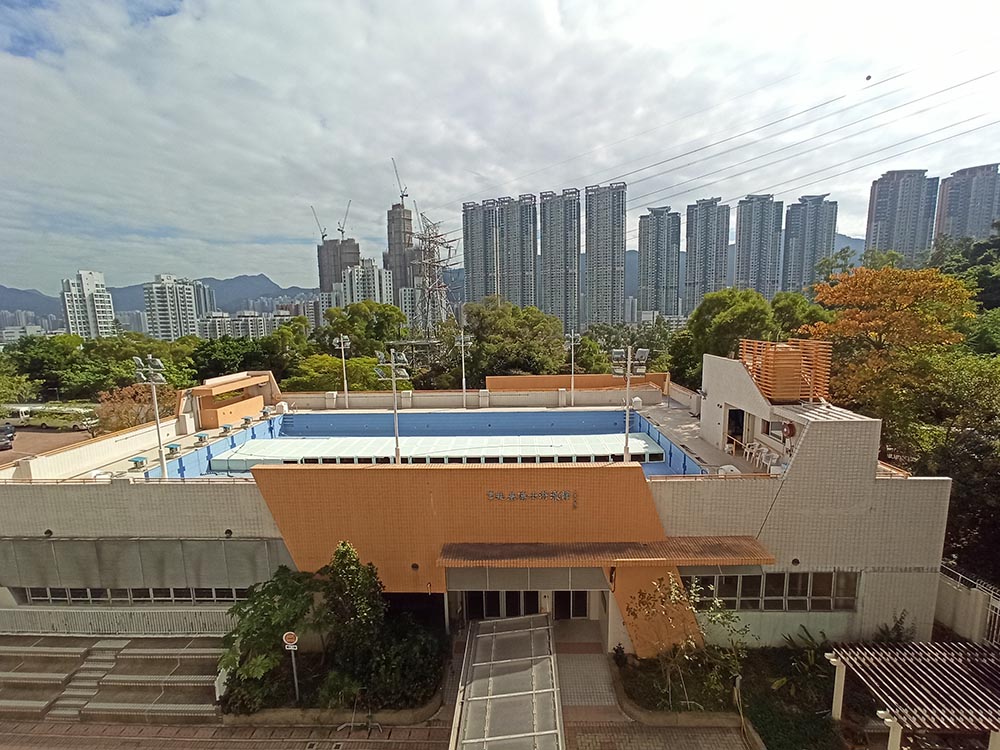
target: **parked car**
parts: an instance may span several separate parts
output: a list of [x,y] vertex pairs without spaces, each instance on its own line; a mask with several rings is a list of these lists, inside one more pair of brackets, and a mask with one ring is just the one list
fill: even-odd
[[0,433],[0,451],[11,450],[13,449],[13,439],[9,437],[4,434]]
[[13,441],[16,433],[16,427],[11,424],[2,424],[0,427],[0,438],[6,438]]

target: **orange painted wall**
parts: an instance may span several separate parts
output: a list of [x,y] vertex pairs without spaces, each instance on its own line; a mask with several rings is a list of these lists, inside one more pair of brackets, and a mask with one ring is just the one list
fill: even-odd
[[258,417],[264,406],[264,400],[262,396],[258,395],[240,400],[225,402],[221,405],[216,406],[210,397],[202,397],[199,406],[199,422],[201,429],[208,429],[217,428],[224,424],[238,426],[244,416]]
[[[350,540],[364,560],[375,563],[388,592],[444,592],[446,572],[436,564],[442,545],[447,542],[507,542],[640,541],[662,540],[665,536],[641,467],[634,464],[584,464],[568,466],[442,465],[377,465],[352,467],[340,465],[257,465],[251,471],[298,568],[313,571],[326,564],[339,540]],[[530,499],[531,493],[571,492],[569,500]],[[527,499],[489,500],[490,493],[526,493]]]
[[[668,644],[680,643],[691,637],[697,645],[703,645],[703,638],[694,614],[684,605],[678,605],[670,609],[669,615],[653,620],[642,618],[632,619],[628,613],[629,603],[641,589],[652,592],[655,580],[662,578],[668,587],[671,574],[680,586],[680,574],[676,566],[656,567],[617,567],[613,594],[634,647],[636,655],[641,658],[652,658]],[[610,571],[605,568],[605,574],[610,578]]]

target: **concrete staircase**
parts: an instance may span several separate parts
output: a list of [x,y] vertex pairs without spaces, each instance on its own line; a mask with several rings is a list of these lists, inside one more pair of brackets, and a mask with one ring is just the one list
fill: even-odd
[[60,696],[53,702],[47,713],[47,718],[63,721],[79,721],[82,708],[97,695],[100,682],[114,667],[118,653],[128,644],[128,640],[100,640],[91,648],[80,667],[73,673]]

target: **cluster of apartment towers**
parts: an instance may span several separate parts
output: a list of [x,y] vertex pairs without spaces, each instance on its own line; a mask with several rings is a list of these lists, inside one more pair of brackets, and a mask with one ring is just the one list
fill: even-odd
[[[816,282],[816,263],[835,252],[838,205],[825,194],[804,196],[786,208],[770,194],[749,195],[738,201],[735,232],[735,268],[729,269],[730,206],[717,197],[701,199],[686,207],[685,258],[681,269],[681,215],[668,206],[652,207],[639,219],[638,238],[639,273],[636,311],[630,313],[625,294],[626,186],[625,182],[585,189],[585,254],[581,245],[580,190],[570,188],[557,193],[528,194],[463,204],[463,224],[466,300],[473,301],[497,294],[520,306],[533,305],[561,319],[566,329],[581,330],[594,323],[609,324],[685,316],[695,309],[706,294],[731,286],[756,290],[770,300],[779,291],[804,291]],[[943,181],[926,177],[926,170],[890,171],[871,184],[865,249],[899,251],[906,266],[915,266],[931,247],[936,223],[938,235],[989,237],[991,223],[1000,216],[1000,182],[997,164],[962,169]]]

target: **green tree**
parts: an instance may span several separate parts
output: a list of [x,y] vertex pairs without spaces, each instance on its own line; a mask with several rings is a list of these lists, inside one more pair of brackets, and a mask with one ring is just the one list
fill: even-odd
[[593,374],[599,374],[610,373],[610,357],[607,350],[603,349],[596,340],[587,336],[582,336],[576,348],[575,357],[575,364],[578,372]]
[[738,353],[739,341],[745,339],[773,340],[780,332],[771,307],[762,295],[752,290],[728,289],[707,294],[688,320],[688,326],[693,338],[694,351],[700,361],[702,354],[711,354],[721,356],[732,356]]
[[818,260],[815,267],[817,279],[821,282],[829,282],[833,277],[847,272],[854,267],[853,256],[854,258],[854,252],[848,245],[830,255],[822,258]]
[[311,353],[311,343],[309,337],[309,325],[307,319],[302,316],[296,316],[289,321],[281,325],[277,330],[260,340],[260,347],[263,355],[262,362],[265,368],[271,370],[276,380],[283,380],[299,361]]
[[[281,381],[282,390],[293,392],[326,391],[343,391],[343,367],[341,359],[327,354],[314,354],[303,359],[296,364],[290,376]],[[373,357],[354,357],[346,360],[348,382],[351,390],[391,390],[391,382],[380,380],[376,372],[377,359]],[[406,380],[399,380],[396,387],[403,390],[412,389],[412,384]]]
[[278,668],[286,657],[280,636],[287,630],[302,632],[309,629],[317,584],[311,574],[293,571],[281,565],[267,581],[250,586],[245,600],[237,603],[229,610],[234,622],[233,628],[223,637],[223,652],[218,666],[231,672],[227,687],[227,710],[237,713],[250,713],[283,700],[287,691],[287,681],[280,679]]
[[13,364],[18,373],[38,383],[43,395],[51,398],[62,394],[58,392],[62,385],[62,373],[73,365],[79,359],[83,341],[81,337],[68,334],[61,334],[53,336],[35,336],[23,337],[5,349],[5,354]]
[[37,397],[39,389],[39,382],[30,380],[26,375],[18,374],[13,364],[0,353],[0,404],[30,402]]
[[668,352],[669,346],[673,331],[667,322],[661,318],[657,318],[654,322],[635,325],[627,324],[612,325],[608,324],[596,324],[589,327],[584,337],[595,340],[603,351],[608,352],[616,348],[624,348],[630,345],[635,349],[646,348],[650,350],[651,358],[654,359]]
[[880,270],[886,268],[901,268],[903,265],[904,256],[899,252],[892,250],[883,251],[874,249],[868,249],[862,254],[860,259],[862,267],[875,270]]
[[832,314],[818,304],[812,303],[803,295],[795,292],[778,292],[772,300],[771,305],[774,319],[779,329],[781,338],[785,339],[795,337],[802,327],[822,321],[832,320]]
[[389,347],[389,342],[399,340],[405,336],[406,318],[400,309],[392,305],[367,300],[348,305],[344,308],[330,308],[324,314],[325,324],[314,330],[312,337],[320,351],[337,356],[340,356],[340,349],[335,343],[341,334],[349,335],[351,342],[351,353],[355,356],[373,356],[380,351],[386,351]]
[[472,336],[472,342],[467,351],[467,377],[470,387],[484,387],[486,375],[541,374],[553,374],[559,372],[565,360],[562,323],[556,317],[544,314],[535,307],[520,308],[498,297],[489,297],[478,303],[469,303],[464,308],[466,333]]
[[966,342],[970,349],[981,354],[1000,354],[1000,307],[983,312],[970,322],[966,334]]
[[938,241],[930,261],[931,265],[948,274],[958,277],[969,286],[977,290],[975,299],[985,311],[1000,308],[1000,220],[994,224],[994,234],[989,238],[975,242],[967,238],[958,240],[943,239]]
[[702,357],[697,353],[693,333],[687,327],[675,333],[670,343],[668,354],[670,362],[670,371],[672,381],[690,389],[698,389],[701,384]]
[[204,380],[222,375],[245,371],[262,369],[265,365],[265,356],[260,341],[253,339],[224,336],[218,339],[201,340],[192,352],[191,359],[198,380]]

